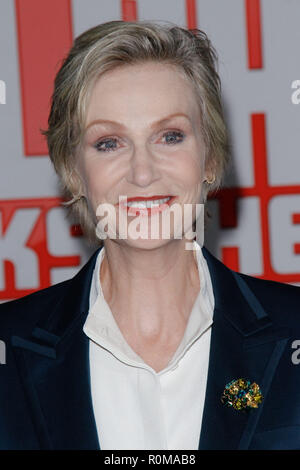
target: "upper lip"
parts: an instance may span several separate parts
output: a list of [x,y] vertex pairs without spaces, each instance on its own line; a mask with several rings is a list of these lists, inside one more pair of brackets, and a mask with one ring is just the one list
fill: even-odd
[[127,202],[136,201],[143,201],[159,199],[163,199],[171,197],[175,197],[172,195],[153,195],[155,196],[150,196],[132,197],[127,197]]

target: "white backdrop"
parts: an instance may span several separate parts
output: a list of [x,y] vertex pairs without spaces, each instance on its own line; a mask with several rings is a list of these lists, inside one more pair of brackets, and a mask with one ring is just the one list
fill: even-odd
[[[300,78],[299,48],[300,38],[300,0],[294,0],[24,0],[0,0],[0,148],[1,160],[0,183],[0,301],[12,299],[71,277],[87,260],[91,252],[81,237],[75,236],[64,209],[59,206],[59,193],[57,179],[38,135],[38,127],[45,127],[50,91],[43,86],[43,74],[52,84],[55,71],[72,38],[96,24],[116,19],[135,19],[167,20],[186,27],[196,26],[207,33],[218,52],[220,73],[223,86],[223,97],[233,149],[233,168],[227,179],[226,190],[208,202],[213,216],[204,243],[217,257],[234,269],[259,277],[300,285],[300,161],[298,151],[300,124],[300,101],[292,83]],[[249,53],[253,55],[254,63],[249,62]],[[259,63],[259,51],[263,59]]]

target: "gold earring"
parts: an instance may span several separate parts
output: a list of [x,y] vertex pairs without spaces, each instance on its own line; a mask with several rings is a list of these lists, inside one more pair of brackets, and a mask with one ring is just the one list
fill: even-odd
[[214,183],[215,179],[215,175],[212,179],[213,180],[208,180],[207,178],[203,181],[206,182],[207,184],[211,184]]
[[73,197],[69,200],[65,202],[61,203],[65,206],[70,206],[85,197],[86,196],[82,195],[78,194],[79,195],[73,195]]
[[73,200],[75,202],[76,202],[81,199],[85,197],[84,196],[83,194],[79,194],[77,195],[73,195],[72,201]]

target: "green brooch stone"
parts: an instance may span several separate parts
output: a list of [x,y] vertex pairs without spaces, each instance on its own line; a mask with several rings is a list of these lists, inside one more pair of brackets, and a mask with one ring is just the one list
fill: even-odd
[[221,402],[227,407],[231,407],[237,410],[249,410],[253,408],[258,408],[258,405],[262,402],[263,398],[261,393],[260,388],[255,382],[251,383],[250,381],[243,378],[239,378],[231,381],[226,385],[221,398]]

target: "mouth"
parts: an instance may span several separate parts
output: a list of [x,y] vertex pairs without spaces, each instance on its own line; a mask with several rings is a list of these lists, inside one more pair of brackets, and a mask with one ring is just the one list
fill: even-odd
[[124,200],[117,204],[122,210],[126,211],[128,215],[153,215],[157,213],[162,212],[168,208],[173,203],[177,196],[165,195],[156,195],[149,197],[137,197],[127,198],[127,200]]

